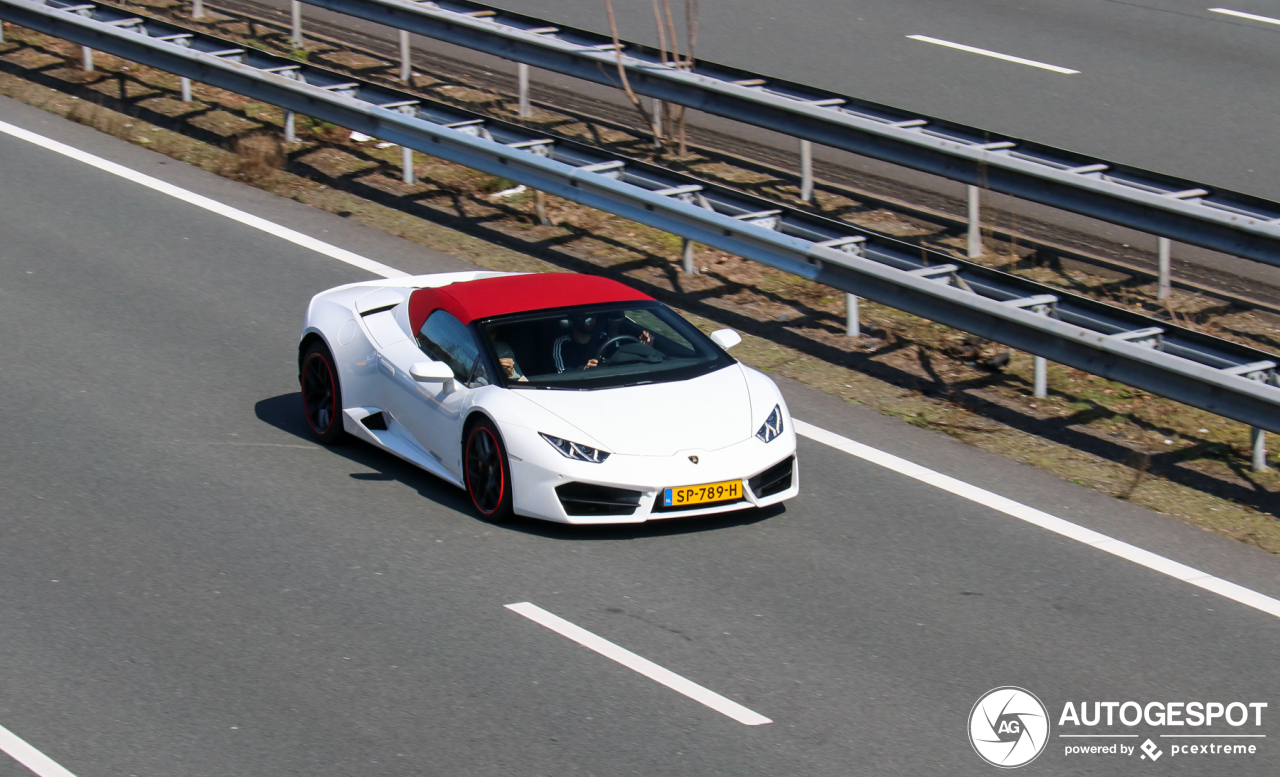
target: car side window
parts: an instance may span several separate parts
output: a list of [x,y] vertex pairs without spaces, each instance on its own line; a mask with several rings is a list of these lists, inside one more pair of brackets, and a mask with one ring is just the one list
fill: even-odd
[[453,372],[456,380],[471,388],[489,383],[487,372],[480,360],[479,348],[470,330],[455,317],[444,310],[437,310],[430,315],[417,336],[417,340],[421,350],[434,360],[447,364]]

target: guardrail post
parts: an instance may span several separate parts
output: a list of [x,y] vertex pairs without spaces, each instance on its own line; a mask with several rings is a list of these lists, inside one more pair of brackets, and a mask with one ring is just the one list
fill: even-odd
[[529,68],[527,64],[523,63],[518,63],[518,82],[519,92],[518,115],[523,118],[527,118],[531,116],[531,111],[529,93]]
[[295,123],[295,112],[286,109],[284,121],[284,129],[285,141],[289,143],[296,142]]
[[684,274],[692,275],[697,274],[697,269],[694,265],[694,242],[686,238],[683,241],[683,255],[682,257]]
[[807,140],[800,140],[801,173],[801,190],[800,199],[805,202],[810,202],[813,197],[813,176],[812,153],[812,143]]
[[[1034,356],[1033,360],[1034,366],[1034,375],[1033,396],[1036,398],[1047,398],[1047,361],[1044,357],[1038,356]],[[1040,307],[1035,311],[1044,315],[1048,315],[1050,310],[1046,307]]]
[[400,80],[406,83],[410,83],[412,72],[411,49],[409,33],[405,30],[399,30],[399,37],[401,64]]
[[1265,431],[1256,427],[1251,427],[1252,465],[1253,472],[1263,472],[1268,469],[1266,456],[1267,452],[1265,445]]
[[860,331],[859,308],[859,297],[846,292],[845,296],[846,300],[846,336],[852,338],[859,339],[861,336]]
[[663,123],[662,118],[664,103],[656,98],[652,100],[652,127],[654,135],[654,145],[655,149],[661,149],[662,143],[661,139],[663,134]]
[[300,49],[304,48],[302,28],[302,3],[298,0],[290,0],[291,14],[291,39],[296,49]]
[[1171,287],[1170,273],[1171,269],[1171,243],[1169,239],[1164,237],[1158,237],[1158,279],[1157,300],[1166,300],[1170,297]]
[[192,6],[191,17],[198,20],[204,18],[204,9],[203,0],[193,0]]
[[[1056,318],[1058,301],[1056,295],[1045,294],[1006,300],[1002,304],[1029,310],[1039,315]],[[1047,359],[1041,356],[1033,355],[1034,376],[1033,381],[1033,395],[1037,398],[1045,398],[1047,394]]]
[[414,163],[413,150],[406,146],[402,146],[402,179],[404,183],[411,184],[416,182]]
[[186,77],[181,77],[180,81],[181,85],[181,100],[184,102],[192,102],[192,84],[190,78]]
[[548,217],[545,205],[545,194],[540,190],[534,189],[534,206],[535,214],[540,225],[545,226],[550,226],[551,222]]
[[82,69],[86,72],[91,72],[95,70],[92,49],[86,46],[82,46]]
[[967,254],[968,258],[976,258],[981,256],[983,252],[981,233],[980,210],[980,191],[977,186],[967,185],[968,207]]

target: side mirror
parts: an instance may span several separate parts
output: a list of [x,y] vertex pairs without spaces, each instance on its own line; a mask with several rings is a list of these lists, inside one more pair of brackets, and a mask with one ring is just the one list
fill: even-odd
[[710,338],[716,344],[723,349],[728,350],[741,342],[742,338],[735,330],[726,328],[711,333]]
[[453,371],[447,364],[437,361],[416,362],[411,366],[409,371],[412,378],[419,382],[448,382],[454,379]]

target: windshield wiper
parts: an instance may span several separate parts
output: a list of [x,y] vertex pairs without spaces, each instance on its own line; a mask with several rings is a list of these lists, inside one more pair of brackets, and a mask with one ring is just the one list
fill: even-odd
[[523,382],[525,383],[509,384],[507,388],[542,390],[584,391],[591,389],[581,387],[540,384],[529,382]]

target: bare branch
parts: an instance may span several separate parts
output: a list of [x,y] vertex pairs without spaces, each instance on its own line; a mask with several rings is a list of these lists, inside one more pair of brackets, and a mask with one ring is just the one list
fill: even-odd
[[622,60],[622,48],[617,29],[616,19],[611,0],[605,0],[613,44],[616,56],[617,69],[622,87],[628,98],[644,118],[644,122],[650,125],[656,143],[661,140],[661,132],[651,118],[645,111],[639,97],[632,91]]
[[662,20],[661,12],[659,4],[659,0],[652,0],[652,4],[659,37],[660,55],[660,62],[665,64],[668,60],[667,59],[666,29]]
[[[659,63],[665,65],[668,61],[667,33],[666,26],[663,21],[659,0],[652,0],[652,5],[659,38],[660,56]],[[671,126],[671,108],[663,101],[655,100],[653,105],[654,117],[653,121],[655,125],[660,127]],[[661,151],[662,145],[655,135],[655,149]]]
[[[695,51],[698,34],[698,11],[697,0],[685,0],[687,44],[687,56],[683,64],[682,68],[692,72],[695,66]],[[680,106],[677,110],[674,122],[677,139],[677,152],[680,157],[688,155],[687,130],[687,114],[685,106]]]
[[688,52],[687,62],[690,70],[694,70],[695,56],[695,51],[698,35],[699,12],[698,7],[698,0],[686,0],[686,21],[688,40],[687,48]]
[[681,58],[679,51],[678,37],[678,33],[674,24],[670,3],[670,0],[663,0],[663,4],[667,23],[671,40],[672,58],[675,63],[676,67],[682,67]]

